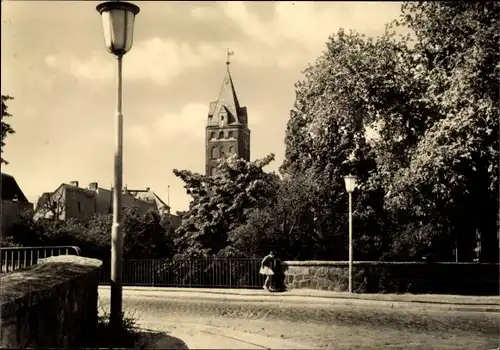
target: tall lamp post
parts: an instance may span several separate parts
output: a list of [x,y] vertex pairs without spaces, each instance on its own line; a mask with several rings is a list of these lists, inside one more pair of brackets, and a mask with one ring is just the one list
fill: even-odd
[[349,271],[348,292],[352,294],[353,288],[352,272],[353,268],[353,255],[352,222],[352,194],[356,187],[356,177],[352,175],[348,175],[344,177],[346,190],[349,196]]
[[117,59],[117,97],[116,126],[116,139],[114,159],[114,179],[113,202],[113,219],[111,239],[111,287],[110,310],[110,328],[117,328],[121,326],[122,322],[122,286],[121,282],[122,276],[123,236],[122,221],[122,182],[123,142],[122,88],[122,57],[132,48],[133,38],[134,20],[139,11],[139,7],[133,4],[125,2],[112,1],[99,4],[96,8],[101,16],[104,33],[105,44],[109,52],[115,55]]

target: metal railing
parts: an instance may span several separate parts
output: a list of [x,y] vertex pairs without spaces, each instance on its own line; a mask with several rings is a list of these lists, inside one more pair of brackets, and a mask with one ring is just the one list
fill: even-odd
[[[123,261],[122,283],[126,286],[152,286],[198,288],[262,288],[263,276],[259,274],[260,259],[246,259],[208,259],[176,260],[146,259],[132,259]],[[109,262],[104,262],[100,275],[100,284],[110,284],[110,273]]]
[[42,246],[38,247],[10,247],[0,248],[0,260],[1,274],[6,273],[33,265],[38,263],[38,260],[41,259],[53,256],[66,255],[80,255],[81,251],[79,247],[75,246]]

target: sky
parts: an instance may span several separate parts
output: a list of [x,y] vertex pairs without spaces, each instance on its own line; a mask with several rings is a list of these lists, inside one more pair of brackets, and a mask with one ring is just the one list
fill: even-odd
[[[141,9],[135,20],[133,48],[124,56],[123,71],[124,157],[124,184],[130,189],[143,189],[149,187],[166,202],[168,197],[173,211],[188,209],[190,198],[185,192],[182,181],[173,174],[172,169],[185,169],[204,174],[205,154],[205,126],[210,101],[216,100],[225,74],[227,48],[234,51],[231,61],[231,73],[240,103],[248,109],[252,161],[273,152],[277,159],[265,170],[276,171],[283,161],[286,124],[295,98],[294,84],[301,79],[303,70],[322,54],[328,37],[340,28],[355,30],[368,36],[382,35],[385,24],[399,15],[400,2],[186,2],[134,1]],[[91,182],[98,182],[99,187],[110,188],[113,181],[114,119],[116,105],[115,58],[105,49],[101,20],[94,1],[8,1],[2,1],[1,62],[1,93],[15,98],[7,103],[13,117],[8,119],[16,133],[7,137],[3,156],[10,164],[2,166],[2,172],[13,175],[30,201],[35,201],[44,192],[53,191],[62,183],[78,180],[81,187],[86,187]]]

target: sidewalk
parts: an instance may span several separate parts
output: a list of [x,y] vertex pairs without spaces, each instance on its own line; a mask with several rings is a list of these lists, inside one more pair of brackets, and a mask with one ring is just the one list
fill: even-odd
[[[363,304],[367,306],[410,307],[426,307],[441,308],[449,310],[472,311],[500,312],[500,296],[478,296],[414,294],[361,294],[303,289],[295,289],[281,293],[273,293],[263,290],[241,289],[216,289],[194,288],[131,287],[124,287],[124,294],[139,295],[145,297],[161,297],[166,296],[170,299],[182,299],[216,301],[216,300],[233,301],[281,303],[286,302],[297,303],[320,304],[324,305],[329,304]],[[109,286],[99,286],[103,290],[109,290]]]
[[[250,334],[246,332],[228,328],[223,328],[206,325],[195,324],[173,326],[168,324],[169,334],[165,334],[152,341],[144,341],[145,348],[156,349],[173,349],[177,350],[194,349],[287,349],[304,349],[309,347],[305,344],[302,344],[285,339],[267,337],[263,335],[255,334]],[[155,325],[149,322],[149,326],[158,330],[162,326]]]

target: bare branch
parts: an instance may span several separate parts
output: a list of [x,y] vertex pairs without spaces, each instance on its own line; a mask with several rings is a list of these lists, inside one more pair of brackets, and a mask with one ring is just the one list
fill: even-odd
[[37,207],[37,211],[42,217],[47,218],[47,215],[54,220],[59,219],[61,215],[66,211],[66,205],[64,199],[64,190],[61,188],[52,193],[44,193],[38,202]]

